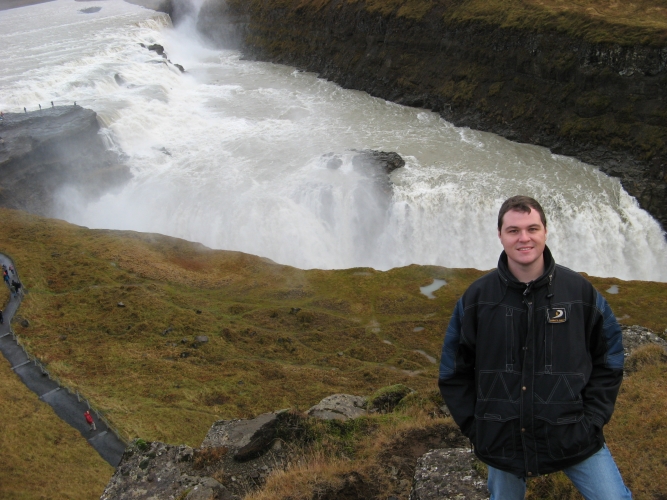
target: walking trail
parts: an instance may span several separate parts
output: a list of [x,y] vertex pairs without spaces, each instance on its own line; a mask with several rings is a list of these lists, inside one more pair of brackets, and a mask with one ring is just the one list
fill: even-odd
[[[11,332],[10,325],[12,319],[22,300],[22,294],[18,293],[16,297],[10,297],[10,301],[4,310],[4,323],[0,325],[0,350],[11,365],[13,371],[17,374],[27,387],[37,394],[41,400],[49,404],[60,418],[78,431],[109,464],[115,467],[119,464],[126,445],[117,437],[95,413],[91,411],[97,430],[91,431],[84,417],[84,412],[89,409],[88,403],[76,394],[70,392],[55,381],[49,378],[48,374],[43,372],[42,367],[29,359],[22,347],[18,344]],[[4,254],[0,254],[0,265],[13,266],[16,273],[14,279],[18,280],[18,271],[11,259]]]

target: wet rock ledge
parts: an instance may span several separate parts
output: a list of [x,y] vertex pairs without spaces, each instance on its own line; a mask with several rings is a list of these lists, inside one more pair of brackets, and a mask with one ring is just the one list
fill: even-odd
[[128,180],[131,175],[121,156],[108,148],[102,135],[98,134],[100,129],[95,112],[76,105],[54,107],[26,113],[6,113],[0,125],[0,206],[22,210],[50,217],[59,188],[72,185],[84,198],[94,198]]

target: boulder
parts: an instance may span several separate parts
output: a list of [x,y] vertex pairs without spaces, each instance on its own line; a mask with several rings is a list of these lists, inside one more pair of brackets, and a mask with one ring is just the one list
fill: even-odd
[[250,420],[223,420],[215,422],[209,430],[202,444],[202,448],[226,448],[236,461],[245,461],[259,456],[268,451],[274,439],[278,417],[278,413],[267,413]]
[[637,325],[631,326],[621,325],[623,337],[623,345],[626,358],[632,354],[636,349],[644,345],[651,344],[657,344],[667,351],[667,342],[649,329]]
[[359,417],[367,414],[366,407],[367,400],[365,397],[343,394],[336,394],[327,397],[322,400],[316,405],[312,407],[308,410],[308,415],[317,418],[325,420],[347,420]]
[[487,500],[489,496],[485,478],[479,473],[480,463],[475,457],[471,450],[466,448],[453,448],[434,450],[430,451],[418,459],[409,500],[457,500],[461,499],[470,500]]

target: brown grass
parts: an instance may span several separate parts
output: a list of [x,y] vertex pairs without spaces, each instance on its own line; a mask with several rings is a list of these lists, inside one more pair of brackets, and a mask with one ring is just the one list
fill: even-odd
[[100,497],[114,469],[104,461],[79,433],[61,420],[47,404],[43,402],[21,382],[11,369],[8,363],[3,357],[0,361],[0,421],[2,425],[0,436],[0,497],[6,500],[51,498],[68,499],[87,499]]
[[[657,359],[654,353],[649,356],[651,363],[638,363],[639,369],[623,382],[613,418],[605,433],[609,447],[616,460],[622,475],[637,500],[663,498],[667,497],[667,482],[663,480],[667,475],[667,463],[664,452],[667,448],[667,388],[664,383],[667,376],[667,363],[663,359]],[[648,350],[637,354],[645,358]]]
[[[470,269],[454,270],[429,266],[410,266],[385,272],[363,269],[328,271],[303,271],[237,252],[216,251],[178,239],[126,231],[95,231],[14,211],[0,210],[4,230],[0,237],[0,248],[14,258],[28,292],[18,314],[31,322],[27,329],[15,323],[14,328],[31,351],[56,375],[90,399],[127,437],[198,446],[215,419],[243,418],[282,408],[306,409],[324,397],[339,392],[369,396],[382,387],[400,383],[415,390],[395,415],[361,419],[356,428],[313,429],[317,437],[302,465],[319,468],[326,457],[332,458],[330,484],[324,475],[302,491],[340,484],[347,488],[368,487],[377,475],[380,491],[404,491],[377,471],[385,449],[400,447],[388,439],[425,426],[428,419],[438,422],[437,366],[415,350],[421,350],[438,359],[444,331],[457,297],[483,272]],[[667,328],[667,284],[590,278],[596,287],[604,293],[622,322],[647,326],[660,333]],[[661,413],[633,413],[621,395],[618,412],[609,427],[610,447],[626,435],[615,430],[626,417],[642,433],[648,424],[659,440],[667,438]],[[648,470],[663,470],[656,448],[625,443],[618,463],[624,473],[640,462]],[[643,363],[629,380],[638,395],[646,383],[654,399],[667,400],[665,392],[649,375],[665,363]],[[444,278],[449,284],[436,292],[437,300],[428,300],[418,290],[436,278]],[[638,491],[657,491],[645,474],[632,478]],[[618,285],[619,294],[604,292],[612,285]],[[295,470],[291,482],[307,476]],[[195,342],[196,336],[208,336],[208,343]],[[65,474],[58,461],[50,465]],[[43,444],[59,451],[58,444]]]
[[[663,45],[667,39],[667,4],[662,0],[636,0],[632,2],[605,0],[581,0],[577,1],[555,0],[346,0],[350,3],[357,4],[371,12],[377,12],[385,16],[395,16],[419,21],[435,15],[443,18],[445,22],[465,23],[475,22],[493,26],[537,32],[558,32],[594,43],[617,43],[623,45],[643,44],[650,45]],[[272,0],[271,6],[296,10],[306,8],[319,10],[332,4],[329,0]],[[229,0],[236,3],[241,0]]]

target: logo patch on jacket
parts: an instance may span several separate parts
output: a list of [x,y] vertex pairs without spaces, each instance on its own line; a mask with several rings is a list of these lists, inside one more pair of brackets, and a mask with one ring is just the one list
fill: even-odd
[[565,308],[551,308],[547,310],[547,319],[548,323],[563,323],[567,321],[567,314]]

